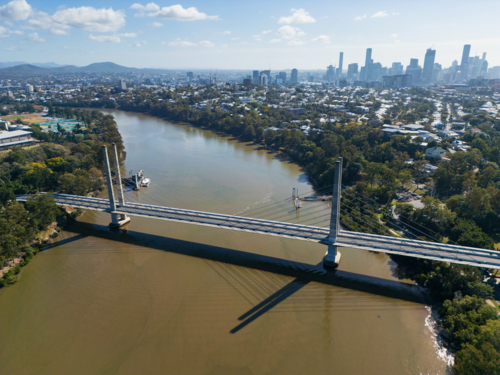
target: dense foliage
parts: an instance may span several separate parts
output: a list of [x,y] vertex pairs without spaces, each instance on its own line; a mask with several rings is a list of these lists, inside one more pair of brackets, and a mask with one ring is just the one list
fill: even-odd
[[[29,245],[37,242],[38,235],[63,214],[49,195],[37,195],[24,205],[15,201],[15,194],[47,192],[53,191],[79,195],[84,195],[101,190],[103,186],[103,160],[102,145],[115,142],[119,151],[123,150],[123,144],[116,125],[112,116],[106,116],[96,111],[91,113],[80,110],[81,116],[87,119],[87,127],[76,134],[63,132],[51,137],[52,143],[46,142],[39,145],[23,149],[15,148],[0,155],[0,266],[22,253],[24,258],[29,260],[34,251]],[[13,282],[18,271],[13,267],[2,279],[0,286]],[[32,126],[35,138],[43,140],[49,135],[41,132],[37,126]]]

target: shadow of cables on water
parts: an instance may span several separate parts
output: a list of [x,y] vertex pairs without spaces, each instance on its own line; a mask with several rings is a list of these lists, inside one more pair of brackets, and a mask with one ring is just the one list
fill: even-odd
[[[340,270],[326,272],[323,268],[321,262],[316,265],[312,265],[243,251],[230,249],[133,231],[123,230],[110,231],[107,226],[76,222],[66,229],[76,235],[68,239],[62,239],[51,246],[78,240],[90,236],[198,258],[203,260],[217,262],[210,266],[245,298],[253,307],[239,317],[241,323],[230,331],[234,334],[267,312],[281,304],[312,282],[322,285],[329,285],[410,302],[422,303],[425,297],[418,286],[403,283],[396,280],[388,280]],[[275,279],[266,278],[262,277],[263,273],[275,275]],[[309,307],[309,302],[305,300],[303,307]]]

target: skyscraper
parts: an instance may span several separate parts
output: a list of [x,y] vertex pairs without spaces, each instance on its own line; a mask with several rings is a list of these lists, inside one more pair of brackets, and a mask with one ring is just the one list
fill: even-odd
[[353,63],[348,65],[348,70],[347,74],[349,78],[353,78],[353,77],[357,76],[358,72],[358,65],[357,63]]
[[252,78],[253,84],[258,85],[259,83],[259,71],[255,70],[254,69]]
[[372,50],[371,48],[367,48],[366,53],[365,62],[364,77],[361,78],[367,81],[371,79],[371,73],[372,57],[371,59],[372,54]]
[[412,59],[410,60],[410,64],[406,69],[406,74],[410,74],[413,76],[412,81],[412,83],[418,83],[420,80],[422,69],[418,64],[418,59]]
[[293,84],[297,84],[298,82],[298,70],[296,69],[292,69],[291,74],[291,83]]
[[432,80],[433,71],[435,58],[436,50],[433,50],[429,48],[426,53],[425,55],[423,71],[422,76],[422,81],[425,83],[430,83]]
[[467,79],[468,77],[469,63],[469,57],[471,45],[464,45],[463,52],[460,69],[462,74],[462,79]]
[[337,77],[338,75],[339,79],[342,75],[343,63],[343,52],[340,52],[339,59],[339,65]]
[[334,76],[335,70],[333,66],[331,65],[330,64],[327,68],[326,76],[326,80],[327,82],[331,82],[334,81]]

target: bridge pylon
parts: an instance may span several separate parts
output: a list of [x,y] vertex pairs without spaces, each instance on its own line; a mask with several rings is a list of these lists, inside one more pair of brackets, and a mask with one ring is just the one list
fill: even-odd
[[340,235],[340,213],[341,191],[342,167],[342,159],[340,156],[336,163],[334,178],[332,198],[330,229],[328,240],[328,249],[323,261],[324,268],[337,268],[340,262],[341,254],[338,250],[335,244],[337,240],[338,235]]
[[[130,222],[130,217],[124,214],[117,213],[117,203],[115,199],[110,166],[108,154],[106,145],[103,145],[103,149],[105,168],[106,175],[108,188],[108,192],[110,204],[111,222],[109,225],[112,228],[118,228]],[[116,173],[116,178],[118,194],[118,202],[120,206],[124,206],[125,201],[124,200],[122,184],[119,166],[118,154],[117,153],[116,144],[113,144],[114,158],[115,167]]]

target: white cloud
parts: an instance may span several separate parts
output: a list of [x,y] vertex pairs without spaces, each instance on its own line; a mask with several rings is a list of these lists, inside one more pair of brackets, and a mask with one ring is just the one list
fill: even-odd
[[1,26],[0,27],[0,38],[3,37],[7,37],[11,35],[22,35],[23,33],[22,31],[16,30],[11,30],[5,27]]
[[388,16],[388,13],[385,11],[380,11],[376,13],[371,16],[373,18],[377,18],[384,17]]
[[204,47],[215,47],[215,45],[211,42],[207,40],[199,42],[199,46],[200,45]]
[[187,47],[194,46],[197,44],[182,40],[179,38],[174,41],[167,44],[170,46],[179,47]]
[[230,35],[231,33],[231,31],[225,31],[221,33],[224,35]]
[[360,16],[353,18],[355,19],[353,20],[360,21],[366,18],[368,16],[366,15],[362,15],[364,16]]
[[279,23],[291,24],[292,23],[313,23],[317,21],[311,16],[310,16],[308,12],[301,8],[296,10],[294,9],[291,10],[294,12],[291,16],[287,17],[281,17],[278,22]]
[[32,41],[39,42],[46,42],[46,40],[42,38],[35,32],[36,33],[29,34],[28,39]]
[[120,37],[116,36],[109,36],[103,35],[95,36],[91,34],[90,33],[89,38],[92,40],[99,42],[103,42],[120,43],[121,41]]
[[136,42],[133,45],[138,48],[142,46],[147,44],[147,42],[145,41],[138,42],[140,41]]
[[6,4],[7,5],[0,6],[0,20],[25,20],[29,17],[32,12],[31,6],[24,0],[13,0]]
[[155,27],[162,27],[163,25],[162,23],[158,22],[153,22],[152,26]]
[[[263,40],[259,37],[257,37],[256,36],[255,41],[261,41]],[[254,35],[254,37],[255,37],[255,36]]]
[[330,36],[325,35],[321,35],[317,37],[312,39],[312,41],[320,41],[326,43],[330,43]]
[[392,34],[391,37],[393,38],[397,38],[397,34]]
[[264,35],[272,32],[272,30],[266,30],[261,33],[262,34]]
[[179,4],[161,8],[157,4],[153,3],[148,3],[146,6],[136,3],[131,6],[131,9],[140,10],[135,16],[143,16],[158,17],[166,19],[181,21],[189,21],[210,19],[211,20],[217,20],[220,18],[217,16],[209,16],[205,13],[199,12],[196,7],[184,8]]
[[276,43],[281,42],[281,39],[273,39],[268,42],[270,43]]
[[292,40],[288,42],[288,45],[293,46],[299,46],[304,44],[304,42],[302,41],[296,40]]
[[7,47],[5,48],[4,49],[4,50],[9,51],[13,51],[17,50],[17,47]]
[[237,37],[234,37],[229,40],[231,40],[236,41],[234,40],[238,40],[241,38]]
[[305,35],[305,33],[298,28],[287,25],[280,28],[279,28],[276,34],[280,37],[284,39],[291,39]]
[[397,12],[394,12],[391,14],[396,16],[401,14]]
[[133,38],[137,37],[137,34],[135,33],[122,33],[124,34],[120,34],[117,36],[122,37],[129,38]]
[[109,32],[116,31],[125,25],[125,14],[122,10],[115,11],[111,8],[107,9],[104,8],[98,9],[91,7],[80,7],[78,8],[71,8],[59,10],[51,16],[44,12],[39,12],[32,18],[28,22],[30,26],[43,29],[50,29],[52,33],[59,35],[67,35],[68,31],[71,27],[80,28],[92,32]]

